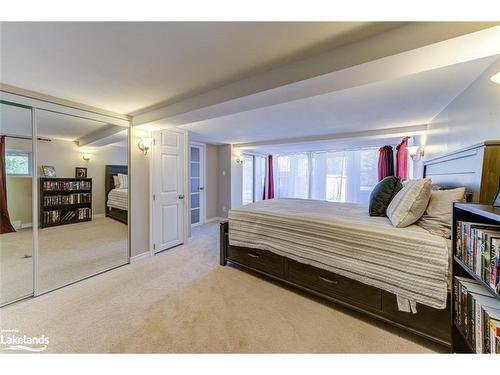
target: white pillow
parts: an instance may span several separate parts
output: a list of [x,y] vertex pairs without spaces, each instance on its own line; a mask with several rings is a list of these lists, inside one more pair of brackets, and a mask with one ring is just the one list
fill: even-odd
[[128,175],[122,174],[119,173],[118,176],[121,190],[122,189],[128,189]]
[[465,202],[465,187],[447,190],[432,190],[430,200],[426,210],[422,217],[415,224],[425,229],[431,233],[446,238],[450,238],[451,236],[452,210],[453,202]]
[[113,175],[114,187],[116,188],[120,188],[120,181],[117,175]]
[[418,220],[424,213],[428,205],[431,193],[431,179],[421,179],[419,180],[409,180],[398,193],[394,196],[387,209],[387,215],[393,225],[394,226],[400,228],[409,226]]

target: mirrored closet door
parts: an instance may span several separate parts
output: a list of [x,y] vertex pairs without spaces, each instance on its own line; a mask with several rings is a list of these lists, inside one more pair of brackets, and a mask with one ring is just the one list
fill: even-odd
[[36,296],[128,263],[130,258],[129,251],[129,166],[129,121],[0,91],[1,96],[0,119],[1,161],[0,206],[1,215],[0,252],[0,306],[31,296]]
[[33,220],[32,213],[33,167],[32,113],[30,108],[1,102],[0,107],[0,210],[1,216],[0,223],[0,305],[33,295]]
[[38,292],[42,293],[124,264],[128,262],[128,128],[77,116],[44,110],[37,110],[36,120],[37,134],[51,141],[38,143],[39,197],[38,264]]

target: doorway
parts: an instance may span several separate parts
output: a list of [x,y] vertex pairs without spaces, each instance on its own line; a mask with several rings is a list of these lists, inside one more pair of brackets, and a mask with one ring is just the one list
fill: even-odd
[[183,130],[173,129],[156,131],[153,136],[152,190],[152,242],[153,254],[184,243],[185,230],[184,226],[185,210],[185,188],[187,184],[185,180],[186,140],[186,135]]
[[204,224],[205,220],[205,165],[206,147],[204,144],[192,142],[190,145],[190,187],[191,185],[190,194],[190,222],[192,227]]

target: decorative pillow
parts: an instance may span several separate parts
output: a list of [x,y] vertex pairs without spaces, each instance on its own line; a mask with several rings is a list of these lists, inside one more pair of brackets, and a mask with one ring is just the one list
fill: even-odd
[[120,188],[120,181],[118,176],[117,175],[113,175],[113,180],[115,189],[116,188]]
[[119,182],[121,190],[122,189],[128,189],[128,175],[124,174],[122,174],[118,173]]
[[386,210],[393,197],[402,189],[402,185],[399,179],[393,176],[388,176],[383,179],[375,186],[370,195],[369,204],[369,216],[386,216]]
[[409,180],[398,193],[394,197],[387,208],[387,215],[394,226],[400,228],[409,226],[418,220],[424,213],[428,205],[431,193],[431,179],[422,179],[418,180]]
[[453,202],[465,202],[465,187],[447,190],[435,190],[431,191],[431,195],[429,203],[425,212],[421,218],[415,224],[425,229],[431,233],[446,238],[450,238],[451,236],[452,210]]

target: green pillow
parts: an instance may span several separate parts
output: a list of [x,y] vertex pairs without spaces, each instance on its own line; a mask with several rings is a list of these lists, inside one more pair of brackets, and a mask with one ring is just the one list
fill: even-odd
[[400,181],[400,179],[393,176],[388,176],[382,180],[375,186],[370,195],[369,206],[369,216],[386,216],[386,210],[390,203],[392,199],[403,187]]

